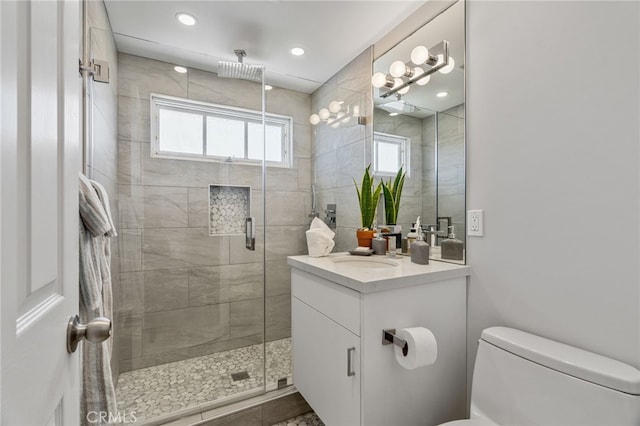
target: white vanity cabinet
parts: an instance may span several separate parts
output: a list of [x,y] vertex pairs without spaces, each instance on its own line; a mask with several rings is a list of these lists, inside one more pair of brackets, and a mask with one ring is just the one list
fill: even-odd
[[[319,259],[306,256],[289,257],[292,268],[292,326],[293,380],[296,387],[327,426],[371,426],[434,425],[466,415],[466,277],[469,273],[469,267],[436,262],[434,266],[418,268],[407,259],[399,259],[400,266],[392,273],[377,271],[376,276],[368,278],[332,262],[331,257]],[[438,360],[431,366],[406,371],[396,362],[393,345],[382,345],[382,329],[421,326],[431,329],[438,342]]]
[[327,425],[336,424],[360,425],[360,389],[361,385],[360,352],[360,332],[359,297],[357,292],[342,287],[334,283],[294,270],[292,274],[292,339],[297,347],[293,354],[294,383],[302,395],[308,395],[313,401],[314,410],[325,413],[322,418]]

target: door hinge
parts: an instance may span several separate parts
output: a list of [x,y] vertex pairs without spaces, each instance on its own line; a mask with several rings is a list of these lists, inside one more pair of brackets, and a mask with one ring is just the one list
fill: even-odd
[[80,61],[79,65],[80,69],[80,72],[87,72],[89,76],[93,77],[93,81],[104,83],[109,83],[110,71],[109,65],[107,61],[97,60],[90,60],[89,66],[85,65]]

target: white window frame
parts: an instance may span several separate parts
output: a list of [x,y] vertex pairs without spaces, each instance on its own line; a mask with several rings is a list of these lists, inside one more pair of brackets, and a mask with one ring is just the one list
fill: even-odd
[[[151,146],[150,153],[152,158],[158,158],[218,162],[230,162],[234,164],[261,165],[263,160],[247,159],[248,153],[247,139],[248,135],[247,127],[249,122],[262,123],[262,112],[253,110],[210,103],[152,93],[150,97],[151,123]],[[202,154],[193,154],[160,150],[159,131],[159,113],[160,109],[172,110],[194,114],[200,114],[203,118],[203,149]],[[245,125],[245,158],[206,155],[206,117],[227,117],[244,121]],[[282,162],[265,161],[266,165],[270,167],[293,168],[293,117],[270,113],[265,113],[265,124],[279,126],[283,129]]]
[[372,154],[372,161],[373,173],[375,176],[386,177],[395,177],[398,172],[378,171],[378,142],[390,143],[398,145],[400,151],[398,168],[403,167],[407,177],[410,177],[410,151],[411,139],[407,137],[399,135],[390,134],[374,131]]

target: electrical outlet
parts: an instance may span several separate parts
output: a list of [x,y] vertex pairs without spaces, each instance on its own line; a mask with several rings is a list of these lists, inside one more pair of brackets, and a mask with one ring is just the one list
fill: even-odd
[[483,210],[469,210],[467,214],[467,236],[484,236],[483,223]]

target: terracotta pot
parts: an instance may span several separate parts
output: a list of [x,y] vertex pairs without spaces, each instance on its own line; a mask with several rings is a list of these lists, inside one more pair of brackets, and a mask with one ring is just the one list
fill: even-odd
[[367,247],[371,248],[372,246],[372,240],[374,235],[374,231],[372,230],[357,230],[356,235],[359,247]]

